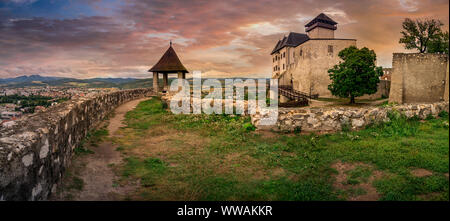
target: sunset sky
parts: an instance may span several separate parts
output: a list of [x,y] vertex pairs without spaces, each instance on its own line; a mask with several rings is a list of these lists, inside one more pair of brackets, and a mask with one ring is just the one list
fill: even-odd
[[271,77],[271,58],[270,53],[277,41],[290,31],[304,33],[304,25],[318,14],[323,12],[339,23],[335,36],[339,38],[357,38],[357,47],[367,47],[376,51],[378,58],[378,66],[391,67],[392,52],[408,52],[398,43],[403,18],[438,18],[445,24],[443,29],[448,31],[449,9],[449,0],[350,0],[346,1],[330,0],[231,0],[188,1],[184,0],[127,0],[0,0],[0,78],[34,74],[82,78],[103,77],[134,77],[143,78],[152,76],[148,71],[157,61],[169,46],[169,40],[173,41],[176,52],[189,71],[198,70],[203,71],[203,76],[216,77]]

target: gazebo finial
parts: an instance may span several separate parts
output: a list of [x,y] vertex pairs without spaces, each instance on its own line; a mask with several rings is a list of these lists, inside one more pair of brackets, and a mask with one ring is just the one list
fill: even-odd
[[172,41],[170,39],[170,48],[172,45]]

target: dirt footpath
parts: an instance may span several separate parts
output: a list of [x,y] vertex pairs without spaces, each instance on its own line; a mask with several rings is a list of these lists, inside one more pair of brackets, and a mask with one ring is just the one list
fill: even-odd
[[137,99],[126,103],[116,108],[114,112],[114,116],[109,120],[109,123],[107,128],[110,136],[113,136],[116,131],[121,127],[125,126],[123,123],[124,117],[125,119],[125,115],[128,111],[133,110],[140,102],[150,99],[148,98],[140,98],[142,99]]
[[[77,157],[74,161],[71,169],[72,171],[70,176],[75,176],[83,181],[79,190],[72,190],[72,188],[65,188],[56,196],[54,200],[73,200],[88,201],[111,200],[123,200],[126,194],[134,191],[137,187],[133,186],[120,186],[115,181],[117,178],[111,166],[122,163],[122,158],[119,152],[116,150],[117,146],[108,141],[111,139],[106,139],[95,147],[89,147],[94,153]],[[123,121],[127,112],[133,109],[141,102],[150,98],[143,98],[128,102],[116,108],[112,117],[106,123],[108,123],[107,129],[110,137],[113,137],[119,128],[124,126]],[[74,185],[69,183],[74,181],[68,177],[69,180],[66,179],[62,181],[65,182],[64,186],[72,186]]]

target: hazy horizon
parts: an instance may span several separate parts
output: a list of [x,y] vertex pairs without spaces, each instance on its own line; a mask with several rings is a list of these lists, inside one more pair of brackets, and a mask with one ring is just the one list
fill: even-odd
[[[36,74],[38,75],[21,75],[13,77],[0,77],[0,79],[9,79],[21,77],[27,76],[26,77],[34,76],[47,77],[70,78],[82,80],[93,79],[98,78],[102,79],[113,78],[128,79],[126,78],[135,79],[153,79],[153,76],[143,77],[101,77],[103,76],[97,77],[80,78],[74,77],[55,76],[53,75],[42,75]],[[250,78],[248,77],[237,76],[233,77],[213,77],[218,79],[235,78]],[[173,74],[169,74],[168,78],[170,79],[174,79],[178,77],[176,75],[175,73]],[[163,79],[163,76],[161,75],[160,74],[159,79]],[[192,75],[191,77],[186,77],[186,79],[192,79]],[[202,80],[204,78],[211,78],[202,76]],[[261,77],[269,79],[270,77],[271,76],[267,77]],[[250,77],[253,78],[259,78],[257,77]]]

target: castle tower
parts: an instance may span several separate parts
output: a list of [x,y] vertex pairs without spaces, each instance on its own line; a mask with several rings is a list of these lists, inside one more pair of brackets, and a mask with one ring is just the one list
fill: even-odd
[[305,25],[305,30],[309,38],[313,39],[316,38],[334,39],[334,32],[337,28],[337,22],[334,21],[329,17],[323,13],[321,13],[315,18],[311,21]]

